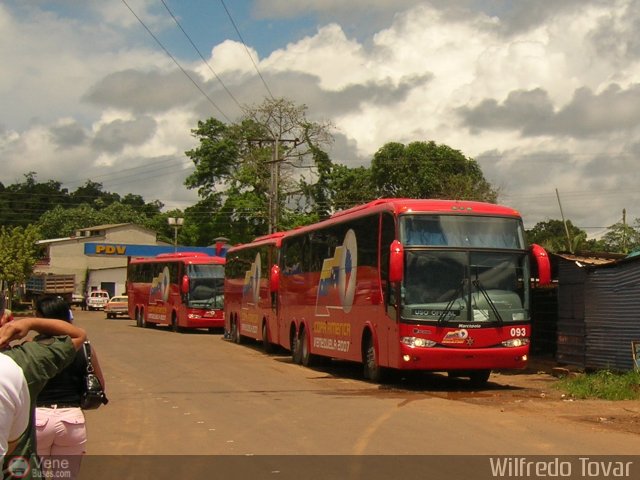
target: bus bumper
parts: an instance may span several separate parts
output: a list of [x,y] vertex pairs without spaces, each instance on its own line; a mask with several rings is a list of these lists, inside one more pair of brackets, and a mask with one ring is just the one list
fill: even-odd
[[460,370],[493,369],[523,369],[527,366],[529,350],[529,346],[514,347],[510,348],[502,347],[475,349],[443,348],[439,347],[423,348],[402,346],[397,368],[403,370],[445,371]]
[[185,327],[190,328],[223,328],[225,324],[224,318],[220,315],[215,317],[197,314],[188,314],[186,319],[186,323]]

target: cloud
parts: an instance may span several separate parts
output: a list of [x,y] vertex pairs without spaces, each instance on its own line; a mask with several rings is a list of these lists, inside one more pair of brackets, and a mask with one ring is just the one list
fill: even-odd
[[584,87],[577,90],[569,103],[562,108],[556,111],[547,93],[541,89],[511,92],[501,104],[492,99],[483,101],[476,108],[462,107],[458,109],[465,125],[477,133],[483,130],[518,130],[525,136],[547,135],[558,136],[587,137],[594,135],[604,135],[614,132],[637,131],[640,124],[640,85],[636,84],[625,90],[616,84],[608,86],[601,94],[595,94],[588,88]]
[[501,105],[494,99],[485,100],[475,107],[471,108],[466,106],[457,109],[465,125],[477,133],[483,130],[519,130],[523,132],[533,129],[539,131],[542,124],[546,124],[554,114],[553,105],[546,91],[538,88],[530,91],[520,91],[510,92],[505,101]]
[[[110,74],[100,80],[81,98],[85,101],[103,107],[111,107],[138,113],[157,113],[188,104],[200,99],[199,93],[181,71],[166,72],[154,71],[148,72],[129,69]],[[199,77],[192,72],[192,76]]]
[[144,116],[127,122],[119,119],[101,126],[94,136],[93,145],[98,151],[103,151],[111,153],[115,153],[123,150],[126,145],[140,145],[152,137],[156,129],[156,121],[152,118],[148,116]]
[[58,149],[62,150],[79,146],[84,144],[87,138],[87,133],[83,127],[72,119],[70,122],[65,122],[51,127],[50,131],[52,142],[56,145]]

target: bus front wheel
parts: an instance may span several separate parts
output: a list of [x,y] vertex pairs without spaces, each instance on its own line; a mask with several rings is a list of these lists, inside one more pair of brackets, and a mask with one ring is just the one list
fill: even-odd
[[364,352],[364,378],[376,383],[380,382],[382,379],[382,368],[379,366],[373,338],[369,336],[366,340]]
[[174,332],[181,332],[182,329],[181,328],[178,324],[177,317],[174,312],[173,316],[172,314],[171,326],[171,330]]
[[470,372],[469,377],[470,382],[473,387],[483,387],[487,383],[491,373],[490,369],[485,370],[478,370]]

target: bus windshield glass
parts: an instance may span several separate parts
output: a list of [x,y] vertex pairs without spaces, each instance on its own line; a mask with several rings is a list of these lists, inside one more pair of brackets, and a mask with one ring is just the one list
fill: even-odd
[[224,268],[222,265],[202,264],[188,265],[188,274],[190,281],[190,291],[188,297],[188,306],[192,308],[217,309],[223,308],[224,288]]
[[453,322],[505,323],[528,321],[528,291],[525,287],[525,279],[529,279],[529,268],[526,255],[522,253],[443,251],[422,250],[406,250],[406,270],[402,287],[402,319],[410,321],[420,321],[444,323]]
[[401,218],[400,226],[403,244],[407,246],[428,246],[472,248],[525,249],[522,222],[517,218],[490,217],[463,215],[406,215]]

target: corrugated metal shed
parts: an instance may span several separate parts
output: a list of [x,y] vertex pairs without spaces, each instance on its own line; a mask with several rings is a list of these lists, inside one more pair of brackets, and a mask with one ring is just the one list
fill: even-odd
[[590,369],[629,370],[633,368],[630,342],[640,340],[640,257],[584,257],[560,254],[558,274],[559,288],[559,309],[557,361]]
[[558,315],[556,359],[561,363],[583,367],[585,363],[585,333],[584,294],[586,275],[585,270],[574,262],[568,262],[560,261],[558,267]]
[[530,351],[532,355],[553,357],[556,353],[557,339],[558,312],[557,291],[557,284],[554,284],[548,287],[539,287],[531,289],[531,319],[532,327]]

